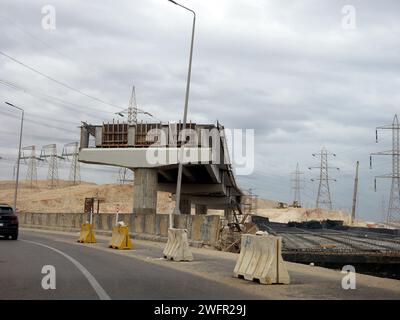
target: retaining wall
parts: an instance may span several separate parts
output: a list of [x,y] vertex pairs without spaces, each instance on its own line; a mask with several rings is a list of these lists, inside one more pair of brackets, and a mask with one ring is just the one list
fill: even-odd
[[[200,245],[206,245],[215,246],[219,238],[220,220],[220,216],[214,215],[174,215],[174,222],[175,228],[182,228],[188,230],[188,236],[192,243],[196,242]],[[28,213],[18,212],[20,226],[32,228],[50,229],[62,231],[79,231],[82,223],[89,220],[88,214],[70,213]],[[129,227],[131,236],[157,240],[166,241],[168,234],[169,216],[164,214],[119,214],[119,220],[125,222]],[[93,215],[93,223],[95,232],[106,234],[112,231],[115,221],[115,214],[108,214],[102,213]]]

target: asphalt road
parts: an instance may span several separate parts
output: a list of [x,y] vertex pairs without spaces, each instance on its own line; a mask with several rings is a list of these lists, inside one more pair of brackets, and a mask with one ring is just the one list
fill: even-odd
[[[0,299],[152,299],[254,299],[258,297],[237,289],[182,271],[172,269],[141,260],[83,246],[61,242],[51,238],[27,232],[21,232],[18,241],[0,239]],[[42,268],[46,265],[55,266],[56,276],[56,289],[50,289],[46,290],[42,288],[42,279],[47,275],[42,273]]]

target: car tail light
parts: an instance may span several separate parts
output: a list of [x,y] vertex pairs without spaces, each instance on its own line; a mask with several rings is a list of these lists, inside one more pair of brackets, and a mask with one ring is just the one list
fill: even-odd
[[18,217],[16,216],[12,216],[11,219],[11,224],[18,224]]

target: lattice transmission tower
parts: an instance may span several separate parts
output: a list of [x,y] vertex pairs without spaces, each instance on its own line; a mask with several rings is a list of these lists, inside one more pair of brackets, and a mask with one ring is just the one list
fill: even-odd
[[133,171],[133,170],[126,168],[122,168],[119,170],[117,182],[120,184],[131,184],[134,182]]
[[77,185],[81,183],[80,167],[79,158],[78,160],[79,152],[79,143],[77,142],[73,142],[71,143],[65,144],[62,152],[62,158],[63,158],[68,161],[71,161],[71,165],[69,175],[69,181],[71,181],[73,185]]
[[378,144],[378,130],[392,130],[392,148],[391,150],[373,153],[371,153],[370,158],[370,168],[372,168],[372,156],[377,155],[388,155],[392,156],[392,173],[378,176],[375,177],[375,192],[376,190],[376,178],[382,178],[391,179],[391,188],[388,207],[387,212],[387,223],[400,221],[400,129],[397,114],[394,117],[392,124],[381,126],[376,128],[376,141]]
[[336,154],[330,152],[324,148],[318,153],[313,154],[313,157],[320,157],[320,166],[314,167],[309,167],[310,170],[315,169],[319,169],[320,173],[319,178],[312,178],[311,181],[319,181],[318,194],[317,193],[316,208],[326,208],[332,210],[333,206],[332,207],[332,202],[330,190],[329,181],[337,181],[336,179],[330,178],[329,171],[330,169],[334,169],[339,170],[339,167],[329,167],[328,162],[330,156],[336,157]]
[[58,185],[59,181],[58,180],[58,159],[63,159],[63,157],[57,155],[57,148],[56,144],[48,144],[50,145],[43,146],[41,150],[40,158],[48,163],[48,171],[47,180],[50,180],[50,187],[53,188]]
[[293,207],[301,207],[301,194],[302,182],[304,182],[303,178],[302,177],[304,173],[305,172],[301,172],[299,168],[299,164],[297,163],[295,171],[291,173],[292,177],[291,181],[292,183],[293,197]]
[[[118,115],[123,116],[127,113],[128,119],[128,124],[131,125],[137,125],[138,118],[138,114],[140,113],[145,114],[152,116],[151,114],[142,110],[138,109],[136,98],[136,95],[135,86],[133,86],[129,102],[129,106],[127,109],[117,113]],[[133,174],[130,169],[126,168],[120,168],[119,171],[118,177],[118,181],[120,184],[124,184],[133,182]]]
[[30,182],[30,186],[32,189],[34,185],[37,185],[37,161],[42,161],[42,159],[37,157],[36,156],[36,147],[34,146],[28,146],[22,148],[21,160],[28,166],[27,171],[26,180]]
[[148,112],[138,108],[136,97],[135,86],[133,86],[132,89],[131,95],[129,100],[129,104],[128,108],[119,112],[114,113],[119,116],[124,117],[126,114],[128,118],[128,124],[131,125],[137,125],[138,119],[138,114],[143,114],[147,115],[151,117],[155,117],[150,113]]
[[137,123],[137,118],[138,110],[137,106],[136,97],[135,86],[133,86],[132,89],[131,98],[130,96],[128,111],[128,124],[131,125],[136,125]]

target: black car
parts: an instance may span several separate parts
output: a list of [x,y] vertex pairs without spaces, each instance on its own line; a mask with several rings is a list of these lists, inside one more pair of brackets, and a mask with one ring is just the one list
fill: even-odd
[[7,237],[5,238],[11,237],[11,239],[16,240],[17,240],[18,236],[18,218],[16,214],[14,212],[12,207],[8,205],[0,204],[0,236]]

